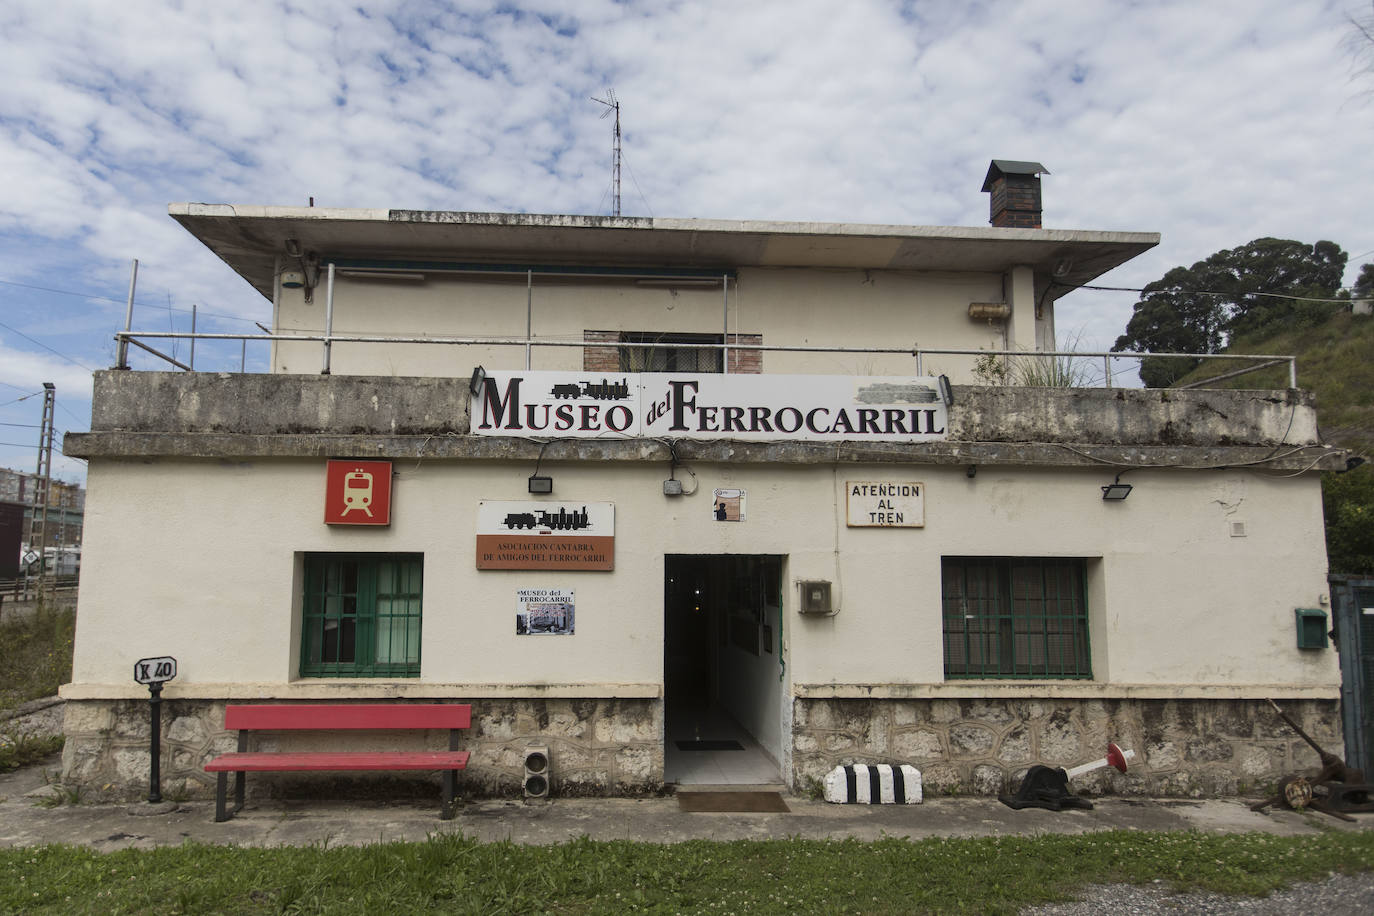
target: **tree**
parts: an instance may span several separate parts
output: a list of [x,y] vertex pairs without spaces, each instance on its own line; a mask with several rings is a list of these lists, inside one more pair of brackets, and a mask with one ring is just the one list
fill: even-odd
[[1374,263],[1364,263],[1352,289],[1352,299],[1374,299]]
[[1372,2],[1370,15],[1362,17],[1348,16],[1351,29],[1348,39],[1348,47],[1358,62],[1364,75],[1374,74],[1374,2]]
[[1374,575],[1374,473],[1368,464],[1346,473],[1329,472],[1322,475],[1322,486],[1329,570],[1333,573],[1356,575]]
[[[1177,267],[1144,288],[1124,334],[1117,339],[1113,351],[1216,353],[1236,334],[1263,331],[1294,320],[1319,320],[1333,310],[1331,305],[1284,297],[1333,298],[1341,283],[1348,255],[1334,242],[1320,241],[1313,245],[1291,240],[1260,238],[1238,248],[1220,251],[1188,268]],[[1200,360],[1171,358],[1142,359],[1141,377],[1148,387],[1167,387],[1196,367]]]

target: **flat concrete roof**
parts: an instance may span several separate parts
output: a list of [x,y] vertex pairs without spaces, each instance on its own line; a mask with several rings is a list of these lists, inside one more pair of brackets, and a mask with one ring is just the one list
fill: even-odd
[[175,202],[168,213],[266,297],[271,298],[275,257],[286,253],[288,239],[328,260],[404,261],[733,270],[748,267],[800,267],[999,272],[1024,265],[1061,283],[1048,294],[1054,299],[1159,244],[1160,234],[1071,230],[909,226],[493,213],[479,212],[253,206]]

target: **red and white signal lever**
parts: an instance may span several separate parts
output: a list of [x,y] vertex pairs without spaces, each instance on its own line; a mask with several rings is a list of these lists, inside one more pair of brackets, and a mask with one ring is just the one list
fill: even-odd
[[1127,761],[1133,759],[1135,755],[1133,750],[1122,750],[1114,743],[1109,743],[1107,757],[1066,770],[1066,777],[1071,780],[1088,772],[1107,766],[1111,766],[1124,774],[1127,770]]

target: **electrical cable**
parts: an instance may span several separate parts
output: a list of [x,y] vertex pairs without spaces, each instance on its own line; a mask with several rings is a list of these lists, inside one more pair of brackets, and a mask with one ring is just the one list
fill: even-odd
[[[68,290],[46,287],[0,279],[0,285],[4,285],[94,300],[105,301],[123,305],[127,303],[127,299],[116,299],[111,297]],[[238,316],[202,311],[198,311],[198,315],[237,321],[250,321],[254,320]],[[135,307],[139,308],[163,310],[161,306],[152,305],[135,301]],[[171,310],[189,314],[191,310],[184,308],[171,308]]]
[[4,328],[20,336],[32,343],[89,372],[95,371],[72,358],[25,334],[7,325],[0,323],[0,328]]
[[[43,394],[42,390],[36,391],[15,399],[11,401],[0,404],[0,407],[4,407],[21,402],[38,395]],[[12,388],[17,386],[8,386]]]
[[637,180],[622,147],[621,159],[623,164],[630,173],[631,180],[634,185],[637,192],[645,205],[646,211],[649,217],[653,218],[654,214],[650,205],[638,184]]
[[[1355,302],[1366,302],[1374,300],[1365,298],[1357,299],[1323,298],[1257,291],[1235,291],[1229,292],[1205,290],[1177,290],[1166,288],[1154,292],[1172,292],[1181,295],[1213,295],[1234,298],[1242,296],[1256,296],[1301,301],[1344,304]],[[1072,289],[1085,289],[1097,291],[1114,291],[1144,293],[1145,288],[1136,288],[1081,284],[1068,284],[1053,279],[1049,285]],[[1341,289],[1354,289],[1342,287]]]

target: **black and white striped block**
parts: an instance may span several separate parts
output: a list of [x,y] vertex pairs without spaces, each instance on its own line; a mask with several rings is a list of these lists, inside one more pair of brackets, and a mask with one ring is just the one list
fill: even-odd
[[856,764],[837,767],[825,776],[824,783],[824,797],[827,802],[837,803],[880,804],[916,804],[922,802],[922,784],[920,771],[909,765],[894,766],[885,764],[875,765]]

